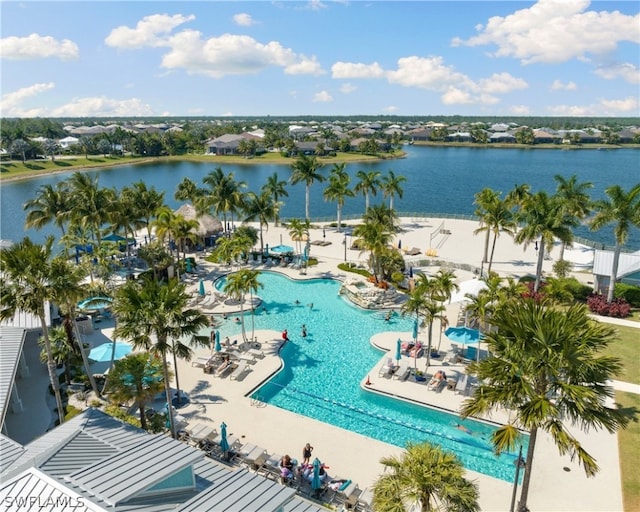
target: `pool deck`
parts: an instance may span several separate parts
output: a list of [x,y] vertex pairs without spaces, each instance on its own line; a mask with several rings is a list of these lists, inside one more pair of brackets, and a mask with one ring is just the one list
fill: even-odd
[[[278,354],[282,341],[279,331],[256,331],[255,335],[265,356],[250,364],[252,370],[240,380],[216,377],[185,361],[179,361],[180,388],[188,393],[192,401],[178,411],[190,424],[205,423],[218,428],[223,421],[227,424],[229,434],[267,449],[271,453],[287,454],[300,459],[303,446],[308,442],[315,447],[313,454],[329,466],[330,475],[352,479],[362,489],[372,485],[384,470],[378,461],[383,457],[402,453],[400,448],[250,399],[251,392],[281,368],[282,362]],[[560,456],[556,447],[545,433],[538,436],[529,497],[529,509],[537,511],[623,511],[617,436],[602,432],[584,433],[575,428],[575,435],[597,460],[601,470],[595,478],[587,479],[579,465],[567,456]],[[438,392],[429,390],[423,383],[378,376],[387,357],[394,355],[397,338],[410,339],[409,332],[381,332],[369,341],[387,352],[362,380],[362,388],[431,406],[457,412],[466,397],[446,388]],[[347,278],[336,266],[344,260],[362,262],[367,256],[342,245],[345,235],[327,227],[324,231],[319,227],[311,231],[311,239],[331,241],[325,246],[312,245],[311,255],[318,258],[319,263],[302,274],[299,269],[254,265],[255,269],[278,271],[297,279],[320,277]],[[437,259],[479,267],[484,237],[472,235],[478,223],[459,220],[447,220],[442,235],[439,230],[432,244],[438,244]],[[536,252],[532,246],[525,250],[504,235],[497,242],[493,269],[503,275],[521,276],[535,273]],[[509,509],[513,485],[507,482],[469,471],[467,476],[479,485],[481,509],[485,511],[504,511]],[[406,256],[408,263],[427,258],[425,254],[435,227],[441,226],[442,219],[402,219],[403,232],[400,236],[403,248],[421,248],[421,255]],[[190,292],[197,295],[198,279],[203,277],[208,283],[232,269],[207,264],[200,255],[196,255],[198,275],[187,278]],[[278,246],[281,235],[287,243],[289,238],[287,229],[272,226],[264,234],[266,243]],[[202,310],[211,315],[233,314],[238,309],[218,301]],[[579,248],[566,251],[565,257],[575,259],[578,265],[588,265],[589,250]],[[449,378],[464,370],[462,364],[454,363],[443,367]],[[458,318],[460,303],[447,306],[447,316],[452,319]],[[487,419],[498,422],[506,421],[508,414],[502,410]],[[106,328],[88,337],[110,338],[111,329]],[[473,278],[473,271],[455,271],[461,280]],[[452,348],[443,335],[441,353]],[[208,349],[198,349],[195,357],[208,357]],[[425,357],[416,360],[417,369],[425,369]],[[544,269],[549,272],[553,261],[545,260]],[[427,372],[431,374],[440,367],[433,365]],[[434,273],[438,267],[422,267]],[[419,332],[419,340],[425,340],[425,332]],[[434,340],[439,338],[434,327]]]

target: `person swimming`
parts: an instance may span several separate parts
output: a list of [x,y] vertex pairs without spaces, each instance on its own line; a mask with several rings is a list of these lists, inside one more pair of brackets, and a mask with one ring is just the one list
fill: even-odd
[[307,335],[307,329],[305,324],[303,324],[301,330],[301,335],[302,337],[306,337]]
[[455,423],[455,425],[456,429],[460,430],[468,434],[473,435],[473,431],[461,424],[457,423]]

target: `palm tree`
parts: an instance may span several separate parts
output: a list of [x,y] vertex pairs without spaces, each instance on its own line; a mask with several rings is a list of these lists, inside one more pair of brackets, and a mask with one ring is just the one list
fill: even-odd
[[147,231],[147,235],[151,240],[151,234],[150,227],[151,221],[158,209],[163,206],[165,191],[159,192],[154,187],[148,188],[144,181],[139,181],[132,184],[133,185],[123,190],[123,195],[126,191],[128,197],[134,206],[135,217],[131,219],[133,224],[138,228],[144,226]]
[[65,225],[70,221],[72,200],[69,187],[65,181],[61,181],[55,185],[49,184],[43,185],[39,188],[35,198],[25,202],[24,206],[24,210],[28,212],[26,217],[25,228],[31,228],[40,229],[46,225],[53,222],[61,231],[63,237],[65,234]]
[[[49,332],[49,339],[53,358],[57,365],[63,365],[65,380],[67,387],[71,382],[72,375],[71,372],[74,356],[76,356],[73,345],[69,343],[65,330],[61,325],[57,327],[52,327]],[[37,343],[42,347],[40,355],[40,361],[46,364],[48,356],[45,346],[44,337],[40,336]]]
[[[488,234],[485,243],[488,242],[489,234],[493,232],[493,241],[491,247],[491,251],[488,263],[487,273],[490,274],[497,238],[501,233],[505,233],[513,237],[517,228],[517,224],[513,219],[513,214],[507,202],[502,200],[497,196],[492,201],[488,201],[483,204],[483,213],[481,219],[481,227],[475,230],[474,234],[484,231]],[[486,244],[485,246],[485,259],[486,257]],[[475,214],[478,214],[478,209]]]
[[109,373],[109,397],[112,402],[117,404],[124,403],[131,403],[138,408],[142,430],[148,430],[146,411],[146,405],[153,402],[155,396],[164,390],[164,378],[161,360],[145,352],[131,354],[115,362]]
[[523,205],[517,216],[525,225],[514,237],[517,243],[524,243],[525,248],[532,242],[540,240],[534,290],[538,291],[540,286],[542,274],[542,267],[545,251],[552,248],[556,238],[565,243],[570,243],[574,237],[570,227],[571,221],[561,208],[560,202],[548,196],[546,192],[540,191],[533,195]]
[[258,220],[259,224],[260,244],[261,252],[264,252],[263,231],[263,227],[268,228],[268,224],[269,220],[277,216],[276,212],[278,207],[276,202],[275,204],[271,195],[263,191],[260,195],[250,192],[244,206],[245,212],[245,220],[246,222]]
[[491,322],[497,329],[485,334],[484,340],[488,346],[491,357],[469,366],[467,372],[478,377],[480,384],[473,396],[464,402],[461,411],[463,417],[482,416],[500,407],[511,411],[509,423],[497,429],[491,437],[496,453],[515,449],[520,437],[520,428],[529,431],[529,440],[522,491],[518,511],[526,510],[531,476],[538,433],[543,430],[553,439],[560,453],[576,457],[588,476],[594,476],[599,469],[597,463],[565,425],[581,425],[583,430],[591,428],[603,428],[612,433],[626,426],[629,419],[621,409],[607,405],[613,403],[614,389],[606,384],[623,369],[618,358],[607,355],[607,347],[615,338],[615,330],[590,319],[584,305],[574,305],[560,310],[532,299],[519,299],[505,304],[494,312]]
[[272,196],[274,203],[278,209],[275,211],[274,224],[277,228],[279,221],[279,199],[282,197],[288,197],[288,193],[285,187],[287,183],[283,180],[279,180],[277,172],[275,172],[270,176],[268,177],[266,183],[262,186],[262,191]]
[[329,175],[329,182],[323,193],[324,201],[335,201],[337,205],[337,231],[341,232],[341,214],[345,201],[345,197],[354,197],[354,192],[349,188],[350,178],[345,169],[346,164],[342,163],[343,164],[335,164]]
[[381,188],[383,192],[384,198],[389,197],[389,209],[394,210],[394,198],[396,195],[402,200],[403,194],[402,183],[407,182],[407,177],[400,175],[396,176],[393,170],[389,170],[386,176],[382,178]]
[[202,195],[202,191],[198,189],[197,185],[189,178],[185,177],[178,185],[175,193],[174,198],[179,201],[187,201],[193,204],[195,204],[197,198]]
[[640,226],[640,183],[626,192],[618,185],[609,186],[605,191],[608,199],[597,200],[594,204],[595,214],[590,223],[591,230],[598,230],[609,224],[614,224],[615,248],[607,296],[608,303],[613,300],[621,249],[626,242],[631,228]]
[[224,223],[223,226],[226,231],[227,227],[227,215],[230,214],[233,222],[233,215],[239,211],[243,206],[244,200],[242,189],[246,188],[246,183],[243,181],[235,181],[233,172],[225,174],[222,169],[219,167],[203,178],[204,184],[208,186],[197,199],[194,205],[199,213],[211,213],[215,216],[223,216]]
[[489,223],[485,219],[493,204],[499,200],[500,194],[492,189],[488,188],[486,188],[475,194],[475,198],[474,203],[477,207],[474,213],[480,218],[480,227],[474,231],[474,235],[480,232],[485,232],[485,239],[483,256],[482,261],[483,264],[488,261],[488,251],[490,239],[490,230]]
[[382,225],[393,234],[397,233],[399,230],[399,218],[395,210],[389,208],[384,204],[380,204],[369,207],[363,217],[363,222],[367,222],[378,223]]
[[370,251],[369,265],[376,279],[383,278],[383,272],[380,257],[387,248],[393,238],[393,233],[384,224],[367,221],[359,225],[354,229],[353,234],[356,239],[354,243],[358,247],[363,251]]
[[[401,307],[401,311],[403,315],[411,315],[415,314],[415,321],[418,326],[422,325],[421,315],[426,307],[428,300],[423,289],[417,287],[410,292],[408,297]],[[417,359],[414,357],[414,367],[417,371]]]
[[371,195],[377,195],[377,191],[381,184],[380,177],[381,173],[378,171],[372,171],[366,172],[361,170],[356,173],[356,177],[360,180],[354,185],[354,193],[362,193],[365,199],[365,214],[369,208],[370,204],[369,198],[371,193]]
[[252,312],[252,334],[251,339],[253,340],[255,331],[254,326],[253,294],[257,292],[258,289],[264,286],[258,281],[259,271],[246,269],[242,269],[235,273],[228,275],[223,291],[240,302],[240,315],[243,340],[246,342],[247,340],[244,321],[244,299],[246,294],[250,294],[250,305]]
[[479,492],[476,484],[464,478],[464,466],[455,454],[443,450],[439,447],[426,442],[419,444],[409,443],[400,457],[389,456],[380,460],[385,469],[383,474],[375,483],[373,489],[373,508],[380,512],[404,512],[408,510],[419,510],[426,512],[434,510],[475,512],[480,510],[478,502]]
[[307,240],[310,226],[310,223],[308,219],[303,220],[299,219],[292,219],[289,223],[289,235],[296,245],[296,251],[298,254],[302,254],[302,242]]
[[63,424],[65,413],[62,402],[55,361],[49,337],[45,309],[56,295],[55,283],[51,279],[51,266],[53,237],[49,236],[43,245],[34,244],[28,237],[0,251],[0,320],[5,320],[13,317],[18,310],[36,316],[40,321],[45,350],[47,354],[47,367],[57,406],[59,422]]
[[305,219],[310,220],[309,206],[310,204],[310,187],[316,181],[321,182],[325,181],[325,177],[317,171],[321,166],[315,156],[309,157],[305,155],[300,155],[292,165],[292,173],[290,181],[292,185],[296,185],[297,183],[304,182],[306,187],[305,194]]
[[[560,175],[555,175],[554,180],[558,183],[556,191],[556,197],[558,197],[562,204],[561,208],[565,211],[566,215],[573,218],[574,222],[574,226],[578,226],[582,220],[586,218],[590,213],[591,205],[592,201],[587,191],[593,187],[593,182],[588,182],[578,183],[576,174],[567,179]],[[562,243],[560,250],[559,260],[563,262],[566,244]]]
[[[144,278],[139,281],[129,281],[117,290],[112,307],[118,321],[113,336],[131,341],[134,349],[149,351],[153,355],[158,355],[162,361],[166,399],[168,406],[172,405],[169,370],[167,359],[169,353],[174,354],[174,371],[179,396],[179,387],[175,356],[190,360],[193,351],[180,340],[187,339],[189,345],[205,346],[209,345],[209,337],[197,333],[209,325],[209,319],[199,311],[188,307],[189,296],[184,289],[186,285],[173,278],[162,284],[150,278]],[[175,428],[173,416],[170,412],[169,416],[170,434],[175,438]]]

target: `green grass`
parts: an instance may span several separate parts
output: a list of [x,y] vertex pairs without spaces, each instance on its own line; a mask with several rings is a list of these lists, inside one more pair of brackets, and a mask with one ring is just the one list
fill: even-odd
[[627,382],[635,384],[640,384],[640,349],[640,328],[636,328],[623,326],[615,326],[620,338],[609,345],[609,354],[618,357],[621,361],[624,367],[624,374],[617,376],[617,380],[621,380]]
[[638,461],[640,458],[640,422],[638,416],[638,412],[640,412],[640,395],[632,393],[620,392],[616,392],[616,402],[621,406],[633,414],[633,418],[626,429],[619,431],[618,436],[620,467],[622,478],[623,503],[625,511],[629,511],[640,510],[640,478],[638,478]]

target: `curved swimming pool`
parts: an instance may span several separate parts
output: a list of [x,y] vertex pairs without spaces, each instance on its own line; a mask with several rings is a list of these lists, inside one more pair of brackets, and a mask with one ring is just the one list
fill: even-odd
[[[438,410],[363,391],[359,384],[381,357],[381,352],[370,345],[370,336],[386,330],[406,331],[409,337],[412,330],[412,320],[395,314],[388,323],[377,312],[360,309],[338,294],[341,282],[329,279],[316,279],[297,281],[273,272],[261,272],[259,282],[265,286],[258,291],[265,309],[256,311],[254,328],[281,331],[287,328],[291,342],[284,346],[281,353],[285,368],[255,392],[253,397],[277,407],[328,423],[384,442],[403,447],[409,442],[429,441],[455,453],[468,469],[508,481],[514,479],[516,454],[504,453],[497,458],[488,439],[495,428],[485,423],[465,420],[473,436],[454,428],[459,417]],[[239,326],[230,321],[220,326],[221,336],[238,336]],[[214,284],[221,291],[225,282],[224,277]],[[302,325],[306,325],[307,337],[302,336]]]

